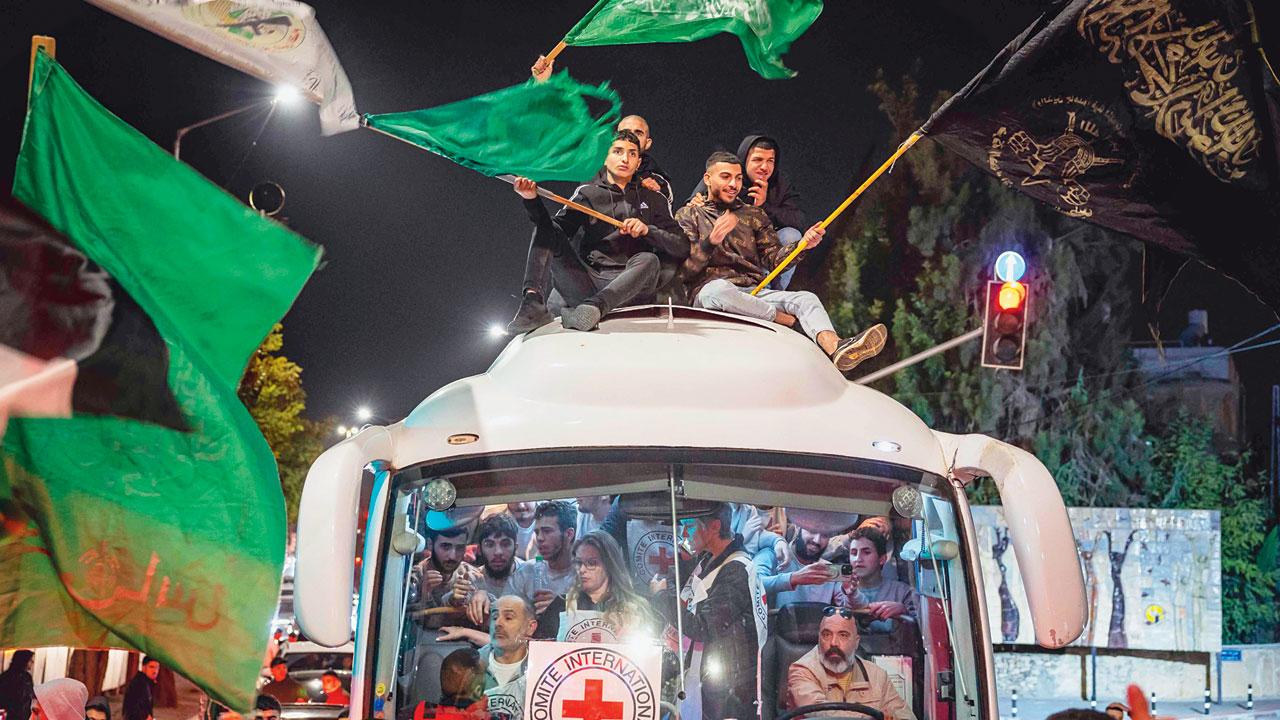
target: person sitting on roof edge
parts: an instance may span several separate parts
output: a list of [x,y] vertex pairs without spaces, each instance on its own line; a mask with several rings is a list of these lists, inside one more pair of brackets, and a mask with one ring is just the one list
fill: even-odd
[[526,178],[516,178],[515,191],[522,197],[535,228],[527,260],[521,305],[514,319],[507,325],[509,334],[530,332],[554,319],[546,303],[552,285],[565,302],[561,317],[564,328],[587,331],[595,328],[602,317],[611,310],[632,301],[651,301],[656,289],[662,254],[679,261],[689,254],[689,241],[671,216],[666,198],[633,180],[640,163],[641,143],[634,133],[625,130],[617,132],[600,171],[591,182],[580,186],[570,199],[622,222],[620,228],[564,206],[553,218],[537,194],[537,184]]
[[[737,196],[743,180],[742,163],[734,154],[719,150],[708,157],[704,179],[709,193],[704,204],[689,203],[676,213],[676,219],[690,240],[691,248],[681,270],[694,306],[723,311],[778,323],[788,327],[799,326],[832,360],[840,372],[847,372],[882,350],[888,337],[884,324],[876,324],[854,338],[840,339],[818,297],[811,292],[762,289],[757,296],[749,294],[794,248],[794,244],[781,246],[767,214],[757,206],[744,204]],[[810,250],[822,241],[826,229],[816,223],[802,236]]]

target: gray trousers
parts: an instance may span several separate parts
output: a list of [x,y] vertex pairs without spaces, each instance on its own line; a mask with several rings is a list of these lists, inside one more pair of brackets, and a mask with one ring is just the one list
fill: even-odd
[[716,279],[703,286],[694,301],[694,306],[726,312],[773,322],[779,310],[796,317],[802,330],[814,341],[822,331],[835,331],[830,319],[818,296],[808,291],[784,291],[765,289],[755,296],[749,294],[753,287],[739,287],[724,279]]

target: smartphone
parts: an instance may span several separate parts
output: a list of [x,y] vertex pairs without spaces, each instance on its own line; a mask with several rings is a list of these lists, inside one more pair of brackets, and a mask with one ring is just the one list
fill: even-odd
[[847,581],[852,575],[852,566],[848,563],[842,564],[830,564],[826,567],[831,580]]

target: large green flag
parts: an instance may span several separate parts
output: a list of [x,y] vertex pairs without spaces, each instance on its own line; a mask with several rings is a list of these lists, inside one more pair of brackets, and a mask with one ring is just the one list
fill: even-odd
[[811,26],[823,9],[823,0],[600,0],[564,38],[566,45],[585,46],[697,41],[722,32],[729,32],[739,37],[751,68],[767,80],[793,77],[795,73],[783,65],[781,57],[795,40]]
[[[431,109],[365,116],[366,125],[442,156],[490,176],[511,173],[538,181],[559,180],[582,182],[596,173],[602,165],[620,117],[621,99],[606,83],[595,87],[578,83],[563,71],[544,82],[533,81]],[[595,101],[599,109],[593,109],[588,101]]]
[[[272,453],[234,391],[251,352],[288,308],[318,263],[319,249],[282,226],[261,217],[150,142],[88,96],[60,66],[41,53],[36,62],[27,119],[15,176],[14,195],[65,237],[60,258],[80,253],[93,262],[94,291],[106,298],[97,336],[81,354],[70,417],[14,417],[0,442],[0,646],[60,645],[138,648],[188,677],[222,702],[243,710],[251,707],[278,592],[285,537],[283,498]],[[46,248],[59,247],[55,232],[8,232],[7,240],[43,238]],[[29,276],[51,269],[33,265]]]

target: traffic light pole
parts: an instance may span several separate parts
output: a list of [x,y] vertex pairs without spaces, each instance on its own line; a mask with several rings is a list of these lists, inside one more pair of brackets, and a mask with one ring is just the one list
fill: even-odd
[[983,334],[983,328],[979,328],[969,332],[899,361],[891,365],[859,378],[853,382],[865,385],[888,376],[902,369],[919,363],[928,358],[946,351],[971,340],[980,338]]

